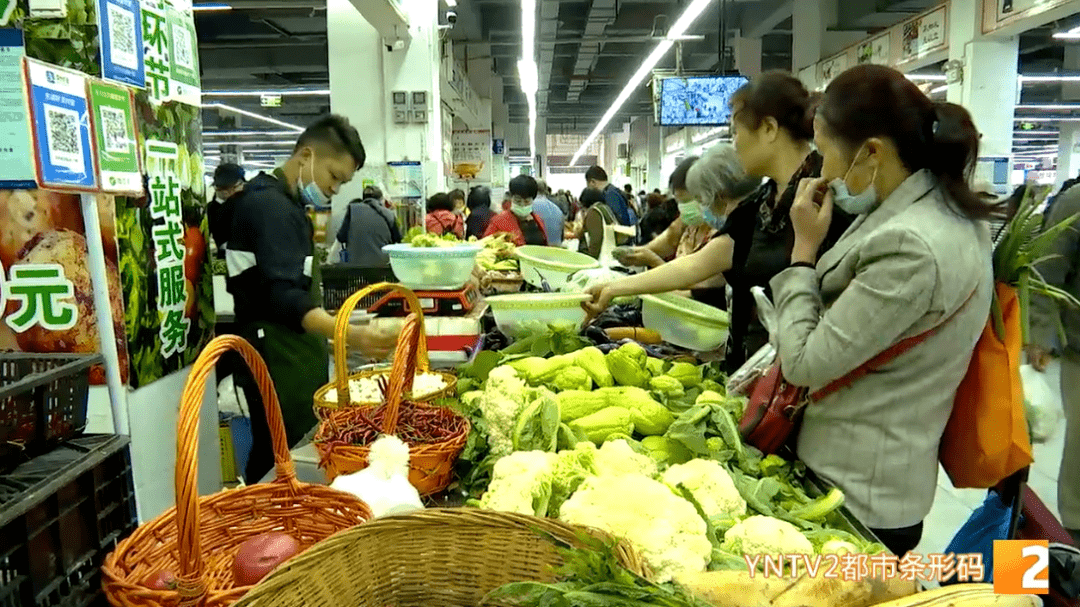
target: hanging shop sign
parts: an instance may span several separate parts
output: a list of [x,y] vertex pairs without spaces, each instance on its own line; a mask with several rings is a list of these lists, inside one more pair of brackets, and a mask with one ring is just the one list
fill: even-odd
[[146,87],[153,102],[173,101],[198,106],[201,98],[197,42],[190,3],[185,5],[167,0],[141,0],[142,24],[142,36],[145,43],[144,63]]
[[97,11],[99,22],[102,78],[138,88],[143,88],[146,82],[144,56],[142,15],[139,0],[97,0]]
[[423,194],[424,175],[421,163],[416,161],[387,162],[388,173],[389,195],[392,199],[409,198],[421,198]]
[[26,89],[29,93],[31,119],[35,126],[32,130],[38,181],[43,187],[92,191],[98,187],[94,167],[94,155],[87,97],[87,77],[80,73],[63,69],[28,58],[25,62]]
[[31,189],[36,187],[34,167],[32,159],[30,123],[23,91],[23,61],[25,50],[22,32],[17,29],[0,29],[0,108],[6,108],[0,111],[0,189]]
[[844,71],[848,69],[849,65],[847,51],[824,61],[820,64],[819,81],[822,86],[826,86],[837,76]]
[[168,358],[187,349],[187,337],[191,322],[184,314],[187,298],[184,272],[185,250],[184,238],[185,234],[181,202],[181,184],[175,169],[179,154],[178,145],[167,142],[149,140],[145,143],[147,156],[156,160],[154,173],[149,176],[150,204],[150,214],[154,221],[151,233],[156,265],[157,305],[161,322],[159,332],[161,357]]
[[137,148],[137,134],[131,93],[127,88],[92,79],[89,84],[89,99],[96,140],[97,159],[101,181],[101,188],[104,192],[137,195],[142,195],[143,187],[139,154]]
[[453,152],[453,176],[455,181],[470,184],[491,184],[491,158],[492,143],[490,130],[456,130],[452,132]]
[[891,36],[886,34],[859,44],[856,49],[856,62],[860,65],[864,64],[887,65],[891,64]]
[[[47,190],[0,190],[0,285],[0,350],[33,353],[95,353],[100,351],[100,333],[94,309],[94,290],[88,267],[88,253],[81,195]],[[115,222],[112,197],[98,194],[96,201],[114,324],[105,334],[115,337],[121,363],[121,377],[126,382],[128,371],[118,268]],[[91,371],[91,382],[97,385],[105,384],[104,369],[96,368]]]
[[[983,0],[983,34],[990,34],[1019,24],[1021,30],[1028,30],[1054,20],[1065,17],[1075,12],[1075,8],[1067,5],[1076,4],[1071,0]],[[1043,16],[1036,21],[1020,24],[1018,23],[1038,16]],[[1059,15],[1044,15],[1057,9],[1061,9]]]
[[947,20],[948,6],[946,5],[901,24],[901,51],[898,62],[902,63],[914,61],[941,50],[948,50],[948,37]]

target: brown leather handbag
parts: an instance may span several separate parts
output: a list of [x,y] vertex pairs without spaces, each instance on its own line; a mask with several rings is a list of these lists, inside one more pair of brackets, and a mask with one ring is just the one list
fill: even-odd
[[805,406],[812,402],[821,400],[849,386],[859,379],[897,358],[935,334],[962,310],[973,297],[974,292],[962,306],[947,319],[935,327],[923,333],[898,342],[844,376],[832,382],[818,391],[811,393],[805,388],[792,385],[783,377],[779,361],[775,362],[764,376],[757,381],[751,393],[739,426],[743,441],[766,454],[776,453],[791,442],[796,434]]

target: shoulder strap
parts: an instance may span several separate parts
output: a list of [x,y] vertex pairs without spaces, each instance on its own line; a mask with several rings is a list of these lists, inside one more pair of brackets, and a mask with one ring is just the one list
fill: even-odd
[[896,343],[844,376],[835,380],[820,390],[809,395],[810,401],[819,401],[847,387],[871,372],[883,366],[922,343],[937,333],[967,307],[978,291],[977,286],[961,306],[942,322],[923,333],[907,338]]

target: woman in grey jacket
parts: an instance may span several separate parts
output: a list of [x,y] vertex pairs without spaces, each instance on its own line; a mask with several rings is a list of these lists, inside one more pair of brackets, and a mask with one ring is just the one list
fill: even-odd
[[[899,72],[882,66],[863,65],[844,72],[828,86],[815,121],[815,141],[824,159],[821,179],[804,180],[790,212],[797,239],[789,267],[771,280],[779,320],[778,351],[784,375],[791,383],[816,390],[848,374],[899,341],[941,327],[931,337],[843,389],[807,407],[797,443],[798,456],[812,469],[844,491],[849,508],[897,555],[913,550],[921,539],[923,520],[931,509],[937,485],[939,444],[959,385],[988,316],[993,285],[990,238],[985,220],[996,211],[971,192],[968,182],[977,154],[979,136],[968,112],[957,105],[933,102]],[[817,252],[829,228],[834,206],[858,217],[834,247],[817,260]]]

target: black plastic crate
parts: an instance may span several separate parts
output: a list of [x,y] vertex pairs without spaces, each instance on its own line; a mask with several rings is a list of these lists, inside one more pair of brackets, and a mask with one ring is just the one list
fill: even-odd
[[[366,268],[341,264],[325,265],[321,268],[324,309],[331,313],[336,312],[350,296],[367,286],[383,282],[398,282],[390,267],[382,268]],[[377,303],[385,293],[379,293],[363,298],[356,308],[357,311],[365,311]]]
[[127,436],[89,435],[65,442],[52,451],[23,464],[9,474],[0,476],[0,607],[94,607],[108,605],[101,590],[101,566],[106,555],[114,549],[119,540],[133,532],[137,525],[133,480]]
[[86,424],[87,402],[91,367],[102,362],[104,358],[99,354],[33,354],[0,352],[0,472],[8,471],[23,462],[82,432]]

